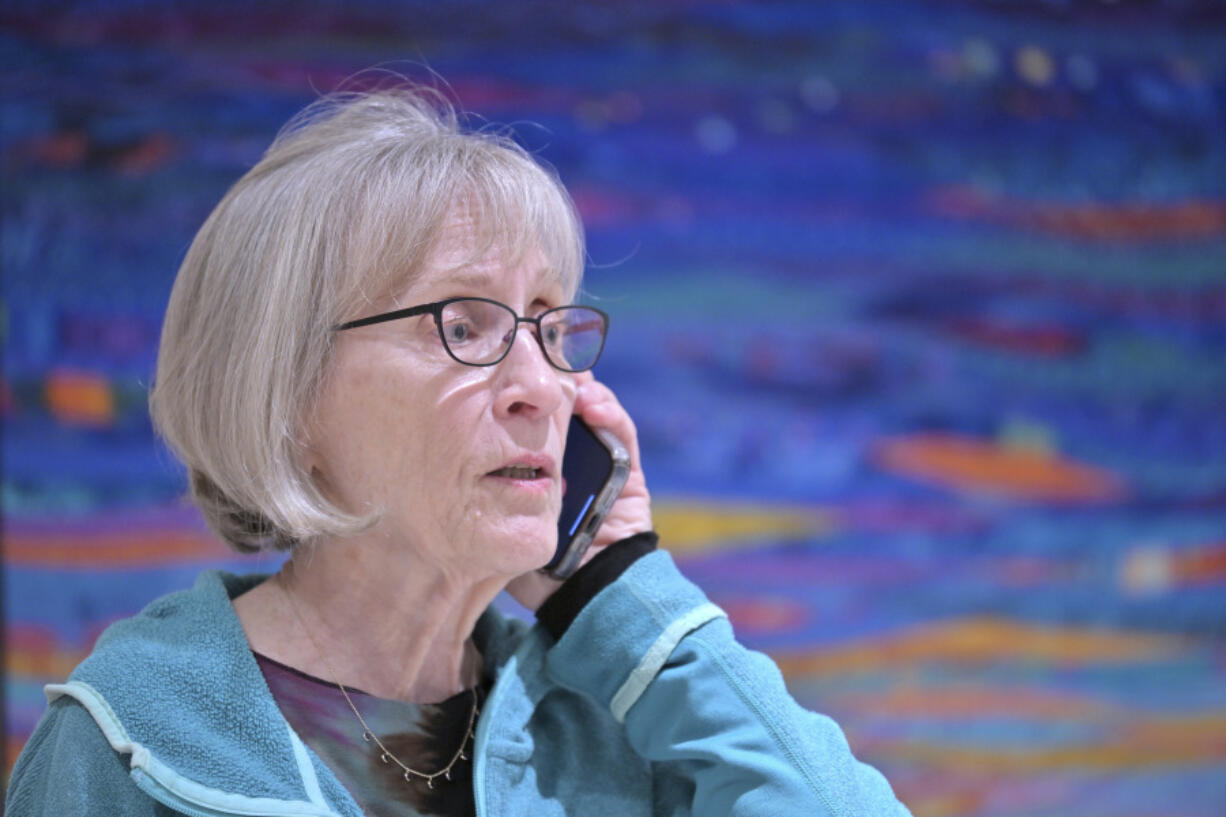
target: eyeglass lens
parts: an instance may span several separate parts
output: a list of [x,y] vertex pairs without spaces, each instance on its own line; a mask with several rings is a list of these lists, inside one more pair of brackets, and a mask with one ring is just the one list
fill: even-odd
[[[488,365],[500,360],[514,341],[517,324],[516,314],[507,306],[479,299],[463,299],[449,303],[440,311],[440,333],[450,353],[459,361],[474,365]],[[602,315],[594,310],[579,306],[567,306],[548,311],[541,316],[539,337],[541,346],[550,362],[561,370],[581,371],[594,365],[602,349],[606,325]]]

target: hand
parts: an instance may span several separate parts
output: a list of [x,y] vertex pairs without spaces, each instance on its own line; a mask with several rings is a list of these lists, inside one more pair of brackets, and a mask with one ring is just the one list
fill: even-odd
[[[604,519],[580,565],[584,564],[603,548],[629,536],[652,530],[650,499],[642,469],[636,429],[630,417],[609,388],[595,379],[591,372],[576,374],[577,390],[574,412],[592,427],[609,429],[623,442],[630,456],[630,472],[626,484]],[[534,611],[562,584],[538,570],[515,578],[507,587],[507,591],[523,606]]]
[[628,479],[617,499],[611,507],[595,536],[584,562],[604,547],[635,534],[649,531],[653,528],[649,494],[642,468],[636,429],[630,417],[609,388],[595,379],[589,371],[577,375],[579,386],[574,411],[592,427],[609,429],[619,438],[628,450],[630,458],[630,471]]

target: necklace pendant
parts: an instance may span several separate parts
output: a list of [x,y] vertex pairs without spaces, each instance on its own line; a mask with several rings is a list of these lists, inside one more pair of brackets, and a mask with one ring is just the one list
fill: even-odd
[[363,731],[362,737],[365,742],[369,742],[373,739],[373,735],[368,728]]
[[427,780],[428,788],[432,790],[434,788],[433,783],[433,777],[428,777],[426,778]]
[[412,780],[410,773],[407,769],[403,775],[403,779],[407,782],[411,782]]
[[444,775],[445,773],[445,779],[449,782],[452,780],[451,775],[451,771],[450,767],[445,770]]
[[468,760],[468,757],[462,749],[459,756],[460,761],[461,760]]
[[385,764],[389,762],[389,758],[387,754],[382,752],[380,760]]

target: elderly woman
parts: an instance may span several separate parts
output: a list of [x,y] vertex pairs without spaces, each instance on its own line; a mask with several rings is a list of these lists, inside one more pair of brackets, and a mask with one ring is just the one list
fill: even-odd
[[[906,815],[881,775],[853,758],[837,725],[796,705],[771,661],[738,645],[727,620],[657,547],[633,423],[610,390],[591,376],[608,325],[601,312],[572,305],[583,265],[582,235],[573,205],[558,181],[508,138],[463,131],[445,104],[416,90],[330,97],[291,122],[257,165],[231,189],[200,230],[177,276],[166,317],[151,408],[159,431],[189,469],[192,496],[216,533],[239,551],[289,550],[289,559],[272,577],[205,573],[192,588],[155,601],[136,617],[111,626],[66,683],[47,686],[50,706],[14,769],[7,804],[13,817],[29,815],[679,815]],[[561,583],[538,570],[553,557],[562,490],[560,468],[571,414],[616,434],[630,452],[631,474],[579,571]],[[489,605],[503,588],[537,614],[535,626],[503,617]]]

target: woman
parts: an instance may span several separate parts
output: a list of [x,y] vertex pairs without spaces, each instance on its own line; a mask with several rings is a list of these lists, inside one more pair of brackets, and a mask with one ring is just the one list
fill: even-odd
[[[286,127],[260,162],[229,191],[199,232],[176,279],[164,325],[152,410],[159,431],[188,467],[193,497],[216,532],[238,550],[289,549],[287,564],[272,577],[210,574],[109,629],[66,684],[48,686],[49,709],[19,759],[7,798],[11,815],[367,815],[907,814],[880,774],[854,760],[837,725],[796,705],[771,661],[736,644],[727,620],[656,546],[633,423],[610,390],[589,374],[601,344],[568,348],[560,338],[577,326],[603,334],[599,313],[572,311],[583,261],[582,232],[571,201],[556,179],[505,137],[461,131],[448,107],[420,92],[403,90],[335,97],[316,104]],[[538,571],[553,555],[562,486],[559,470],[571,413],[615,433],[631,452],[632,475],[598,534],[585,566],[562,584]],[[503,618],[489,606],[503,588],[538,615],[535,627]]]

